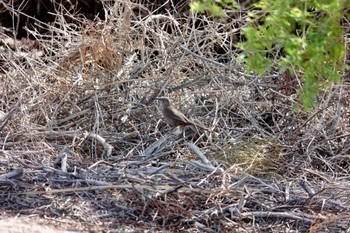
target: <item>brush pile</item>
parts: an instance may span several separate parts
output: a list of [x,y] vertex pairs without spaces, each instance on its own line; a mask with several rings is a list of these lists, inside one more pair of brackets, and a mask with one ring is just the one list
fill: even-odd
[[[240,50],[236,46],[240,39],[240,30],[245,24],[245,11],[228,11],[229,18],[225,21],[204,15],[190,14],[187,10],[166,12],[149,11],[145,6],[127,1],[116,1],[110,5],[104,5],[104,19],[91,20],[57,7],[52,15],[56,19],[52,23],[36,22],[43,30],[26,27],[27,39],[15,40],[4,27],[0,29],[0,180],[1,208],[3,217],[11,218],[15,217],[42,224],[57,226],[62,229],[95,232],[159,231],[180,232],[294,232],[345,231],[350,228],[350,174],[350,142],[349,131],[350,82],[349,74],[344,74],[343,82],[320,94],[318,107],[312,115],[296,111],[291,105],[301,105],[296,95],[301,81],[288,72],[282,74],[272,73],[263,78],[247,72],[239,61]],[[189,127],[172,130],[162,119],[160,106],[155,97],[167,96],[191,120],[200,122],[217,133],[213,134]]]

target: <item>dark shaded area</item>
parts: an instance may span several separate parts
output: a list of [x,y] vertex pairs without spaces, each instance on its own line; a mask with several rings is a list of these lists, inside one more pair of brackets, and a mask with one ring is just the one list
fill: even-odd
[[[17,39],[20,39],[28,36],[25,27],[44,33],[47,31],[45,26],[37,26],[43,23],[49,23],[54,22],[57,15],[63,14],[68,23],[74,23],[76,19],[72,17],[77,15],[88,19],[93,20],[97,17],[103,20],[105,19],[105,12],[101,1],[91,0],[62,0],[58,1],[46,0],[27,0],[29,1],[14,0],[13,2],[9,0],[0,1],[0,25],[8,29],[7,34],[15,34]],[[189,14],[189,0],[171,0],[167,1],[157,0],[135,0],[134,3],[141,4],[144,8],[134,9],[134,13],[144,16],[150,14],[165,14],[169,13],[176,17],[182,17]],[[250,0],[246,1],[239,1],[242,9],[246,9],[254,3],[254,0]],[[239,17],[239,15],[233,15],[229,14],[227,20],[230,21],[230,19]],[[104,4],[112,5],[115,1],[104,1]],[[239,32],[235,41],[241,41],[240,34]],[[197,27],[205,26],[198,22]]]
[[24,27],[34,30],[35,29],[41,33],[45,33],[45,29],[37,26],[40,22],[47,23],[54,22],[57,14],[62,14],[68,22],[74,22],[74,19],[69,15],[76,15],[78,14],[92,20],[97,16],[102,19],[105,17],[101,1],[89,0],[67,0],[61,1],[39,0],[27,0],[29,1],[14,0],[13,2],[9,0],[0,1],[0,25],[10,29],[7,33],[15,34],[17,39],[20,39],[28,36]]
[[[37,24],[54,22],[57,14],[63,14],[67,22],[74,23],[75,19],[69,15],[78,15],[93,20],[97,17],[103,20],[105,19],[105,14],[102,3],[101,1],[91,0],[65,0],[61,1],[41,0],[27,0],[29,1],[14,0],[13,2],[9,0],[0,1],[0,25],[9,29],[8,34],[15,34],[17,39],[20,39],[28,36],[24,27],[37,30],[41,33],[45,33],[45,29],[37,26]],[[134,2],[140,4],[146,8],[148,12],[140,11],[134,13],[139,14],[163,14],[167,12],[174,13],[180,13],[189,10],[189,0],[172,0],[168,1],[152,0],[139,0]],[[105,1],[104,4],[114,4],[114,1]]]

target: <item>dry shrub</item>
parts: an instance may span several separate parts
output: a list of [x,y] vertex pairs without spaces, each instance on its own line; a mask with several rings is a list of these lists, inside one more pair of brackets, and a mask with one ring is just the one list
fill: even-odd
[[[320,106],[311,117],[290,107],[300,102],[294,97],[300,82],[293,73],[273,74],[266,77],[258,77],[253,74],[245,74],[244,67],[236,61],[240,51],[234,46],[244,21],[244,12],[231,14],[243,16],[225,21],[190,13],[155,14],[143,6],[129,1],[116,1],[112,6],[105,5],[106,19],[92,21],[69,14],[78,24],[69,23],[58,9],[55,14],[56,20],[53,24],[40,23],[51,33],[42,34],[33,29],[26,29],[36,39],[16,41],[1,33],[0,122],[2,174],[12,173],[2,178],[2,210],[9,215],[41,216],[66,222],[65,228],[98,231],[107,231],[125,225],[138,229],[223,232],[242,231],[315,231],[323,229],[333,231],[350,228],[345,216],[349,215],[349,117],[349,89],[348,78],[323,93],[319,100]],[[174,135],[161,119],[160,108],[154,97],[168,95],[177,107],[192,119],[198,120],[218,133],[219,137],[186,128],[184,134]],[[198,158],[187,146],[188,141],[194,143],[208,160]]]

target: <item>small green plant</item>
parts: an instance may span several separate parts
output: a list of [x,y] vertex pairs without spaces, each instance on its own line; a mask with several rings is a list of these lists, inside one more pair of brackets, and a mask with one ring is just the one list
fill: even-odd
[[[296,71],[300,74],[303,85],[300,95],[304,109],[308,111],[312,110],[315,106],[317,97],[320,89],[326,88],[331,84],[340,80],[345,67],[344,58],[345,54],[344,35],[344,30],[340,23],[341,19],[344,15],[346,6],[349,5],[349,0],[308,0],[304,1],[296,0],[262,0],[254,5],[260,11],[252,11],[248,12],[248,26],[242,30],[247,40],[238,46],[244,51],[241,58],[247,65],[248,71],[255,71],[262,75],[267,72],[273,63],[277,64],[278,69],[282,72],[289,68],[292,72]],[[277,61],[271,58],[271,54],[276,55],[276,51],[279,52]]]
[[238,4],[233,0],[200,0],[202,1],[197,1],[190,3],[190,8],[192,12],[195,11],[199,11],[197,12],[203,13],[207,10],[213,15],[223,17],[224,15],[223,7],[224,8],[231,8],[229,9],[237,8],[238,6]]

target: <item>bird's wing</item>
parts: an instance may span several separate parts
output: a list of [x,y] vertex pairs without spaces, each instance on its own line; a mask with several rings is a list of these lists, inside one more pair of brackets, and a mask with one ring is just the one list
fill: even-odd
[[167,113],[168,113],[170,118],[170,115],[172,119],[179,122],[192,124],[192,122],[191,121],[187,119],[187,117],[178,110],[175,108],[171,106],[170,107],[166,109],[168,110]]

